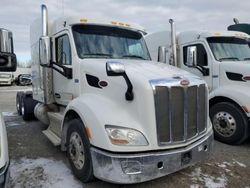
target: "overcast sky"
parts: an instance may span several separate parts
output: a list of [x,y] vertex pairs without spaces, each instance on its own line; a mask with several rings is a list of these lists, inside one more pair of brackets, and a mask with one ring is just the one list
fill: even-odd
[[0,19],[0,27],[13,31],[15,51],[19,60],[30,60],[29,29],[29,25],[34,19],[40,15],[40,5],[43,3],[47,5],[49,12],[49,17],[54,19],[62,15],[71,16],[82,15],[83,18],[92,17],[121,21],[134,22],[144,26],[148,32],[151,32],[165,29],[169,29],[168,19],[171,18],[175,19],[177,31],[200,29],[209,30],[225,30],[228,25],[232,24],[233,17],[237,17],[242,22],[250,23],[250,18],[249,14],[250,8],[250,0],[77,0],[0,0],[1,4]]

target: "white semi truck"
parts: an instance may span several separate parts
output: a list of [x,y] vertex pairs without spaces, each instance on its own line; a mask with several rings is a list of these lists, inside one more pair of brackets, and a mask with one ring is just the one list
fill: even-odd
[[[0,72],[12,72],[16,71],[16,56],[13,51],[13,41],[12,32],[2,28],[0,28]],[[10,163],[8,151],[8,145],[6,129],[5,123],[3,119],[2,113],[0,113],[0,187],[6,187],[7,185],[9,174],[9,165]]]
[[177,68],[151,61],[144,39],[145,30],[137,25],[118,22],[74,17],[61,18],[52,22],[48,19],[46,6],[42,4],[42,18],[35,21],[31,26],[32,73],[33,91],[26,93],[17,93],[18,104],[22,106],[20,113],[27,118],[34,111],[35,117],[48,126],[48,130],[42,131],[55,146],[61,146],[62,151],[66,151],[74,174],[83,182],[89,182],[95,177],[110,182],[124,184],[136,183],[151,180],[172,173],[197,162],[205,160],[211,151],[213,142],[213,133],[211,123],[208,117],[208,92],[206,83],[196,76]]
[[240,144],[248,138],[249,132],[250,102],[250,49],[248,45],[249,35],[240,32],[226,31],[221,32],[205,31],[188,31],[175,34],[174,23],[172,19],[170,19],[171,31],[163,31],[150,34],[146,37],[146,42],[152,58],[154,60],[170,64],[190,72],[202,78],[207,82],[210,93],[209,98],[210,119],[211,119],[213,125],[215,138],[227,144]]
[[14,80],[14,73],[12,72],[0,72],[0,85],[4,85],[11,86],[13,84]]

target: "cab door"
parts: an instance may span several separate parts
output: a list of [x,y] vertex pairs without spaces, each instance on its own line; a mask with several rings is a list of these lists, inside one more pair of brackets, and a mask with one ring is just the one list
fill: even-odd
[[72,53],[70,39],[69,35],[67,31],[63,31],[56,35],[55,36],[53,42],[53,47],[54,47],[53,51],[54,53],[52,65],[53,67],[53,88],[54,96],[56,103],[66,106],[74,97],[75,93],[74,80],[74,75],[72,70],[73,68]]
[[[208,52],[208,50],[204,44],[202,43],[197,43],[193,44],[183,45],[180,50],[180,57],[182,57],[180,60],[180,64],[181,68],[200,77],[206,81],[208,85],[209,90],[211,90],[213,87],[213,82],[212,75],[213,73],[211,61],[211,57]],[[187,62],[187,51],[188,47],[192,47],[195,46],[197,51],[196,50],[197,60],[197,67],[189,67],[186,62]],[[207,70],[205,74],[205,69]]]

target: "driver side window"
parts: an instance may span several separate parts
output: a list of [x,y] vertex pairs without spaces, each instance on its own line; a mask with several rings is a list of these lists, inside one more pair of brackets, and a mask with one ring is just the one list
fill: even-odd
[[190,46],[196,46],[197,50],[197,65],[203,66],[207,66],[208,64],[208,59],[206,50],[202,44],[193,44],[195,45],[184,46],[183,49],[183,58],[184,58],[183,60],[185,65],[187,65],[187,48]]
[[69,39],[68,35],[63,35],[56,38],[56,62],[61,65],[70,65],[72,64],[71,55],[71,51]]

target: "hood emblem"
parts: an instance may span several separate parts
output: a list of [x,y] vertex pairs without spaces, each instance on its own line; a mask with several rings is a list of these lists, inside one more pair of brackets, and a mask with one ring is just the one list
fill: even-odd
[[180,85],[184,86],[188,86],[190,83],[191,82],[187,79],[184,79],[180,81]]

